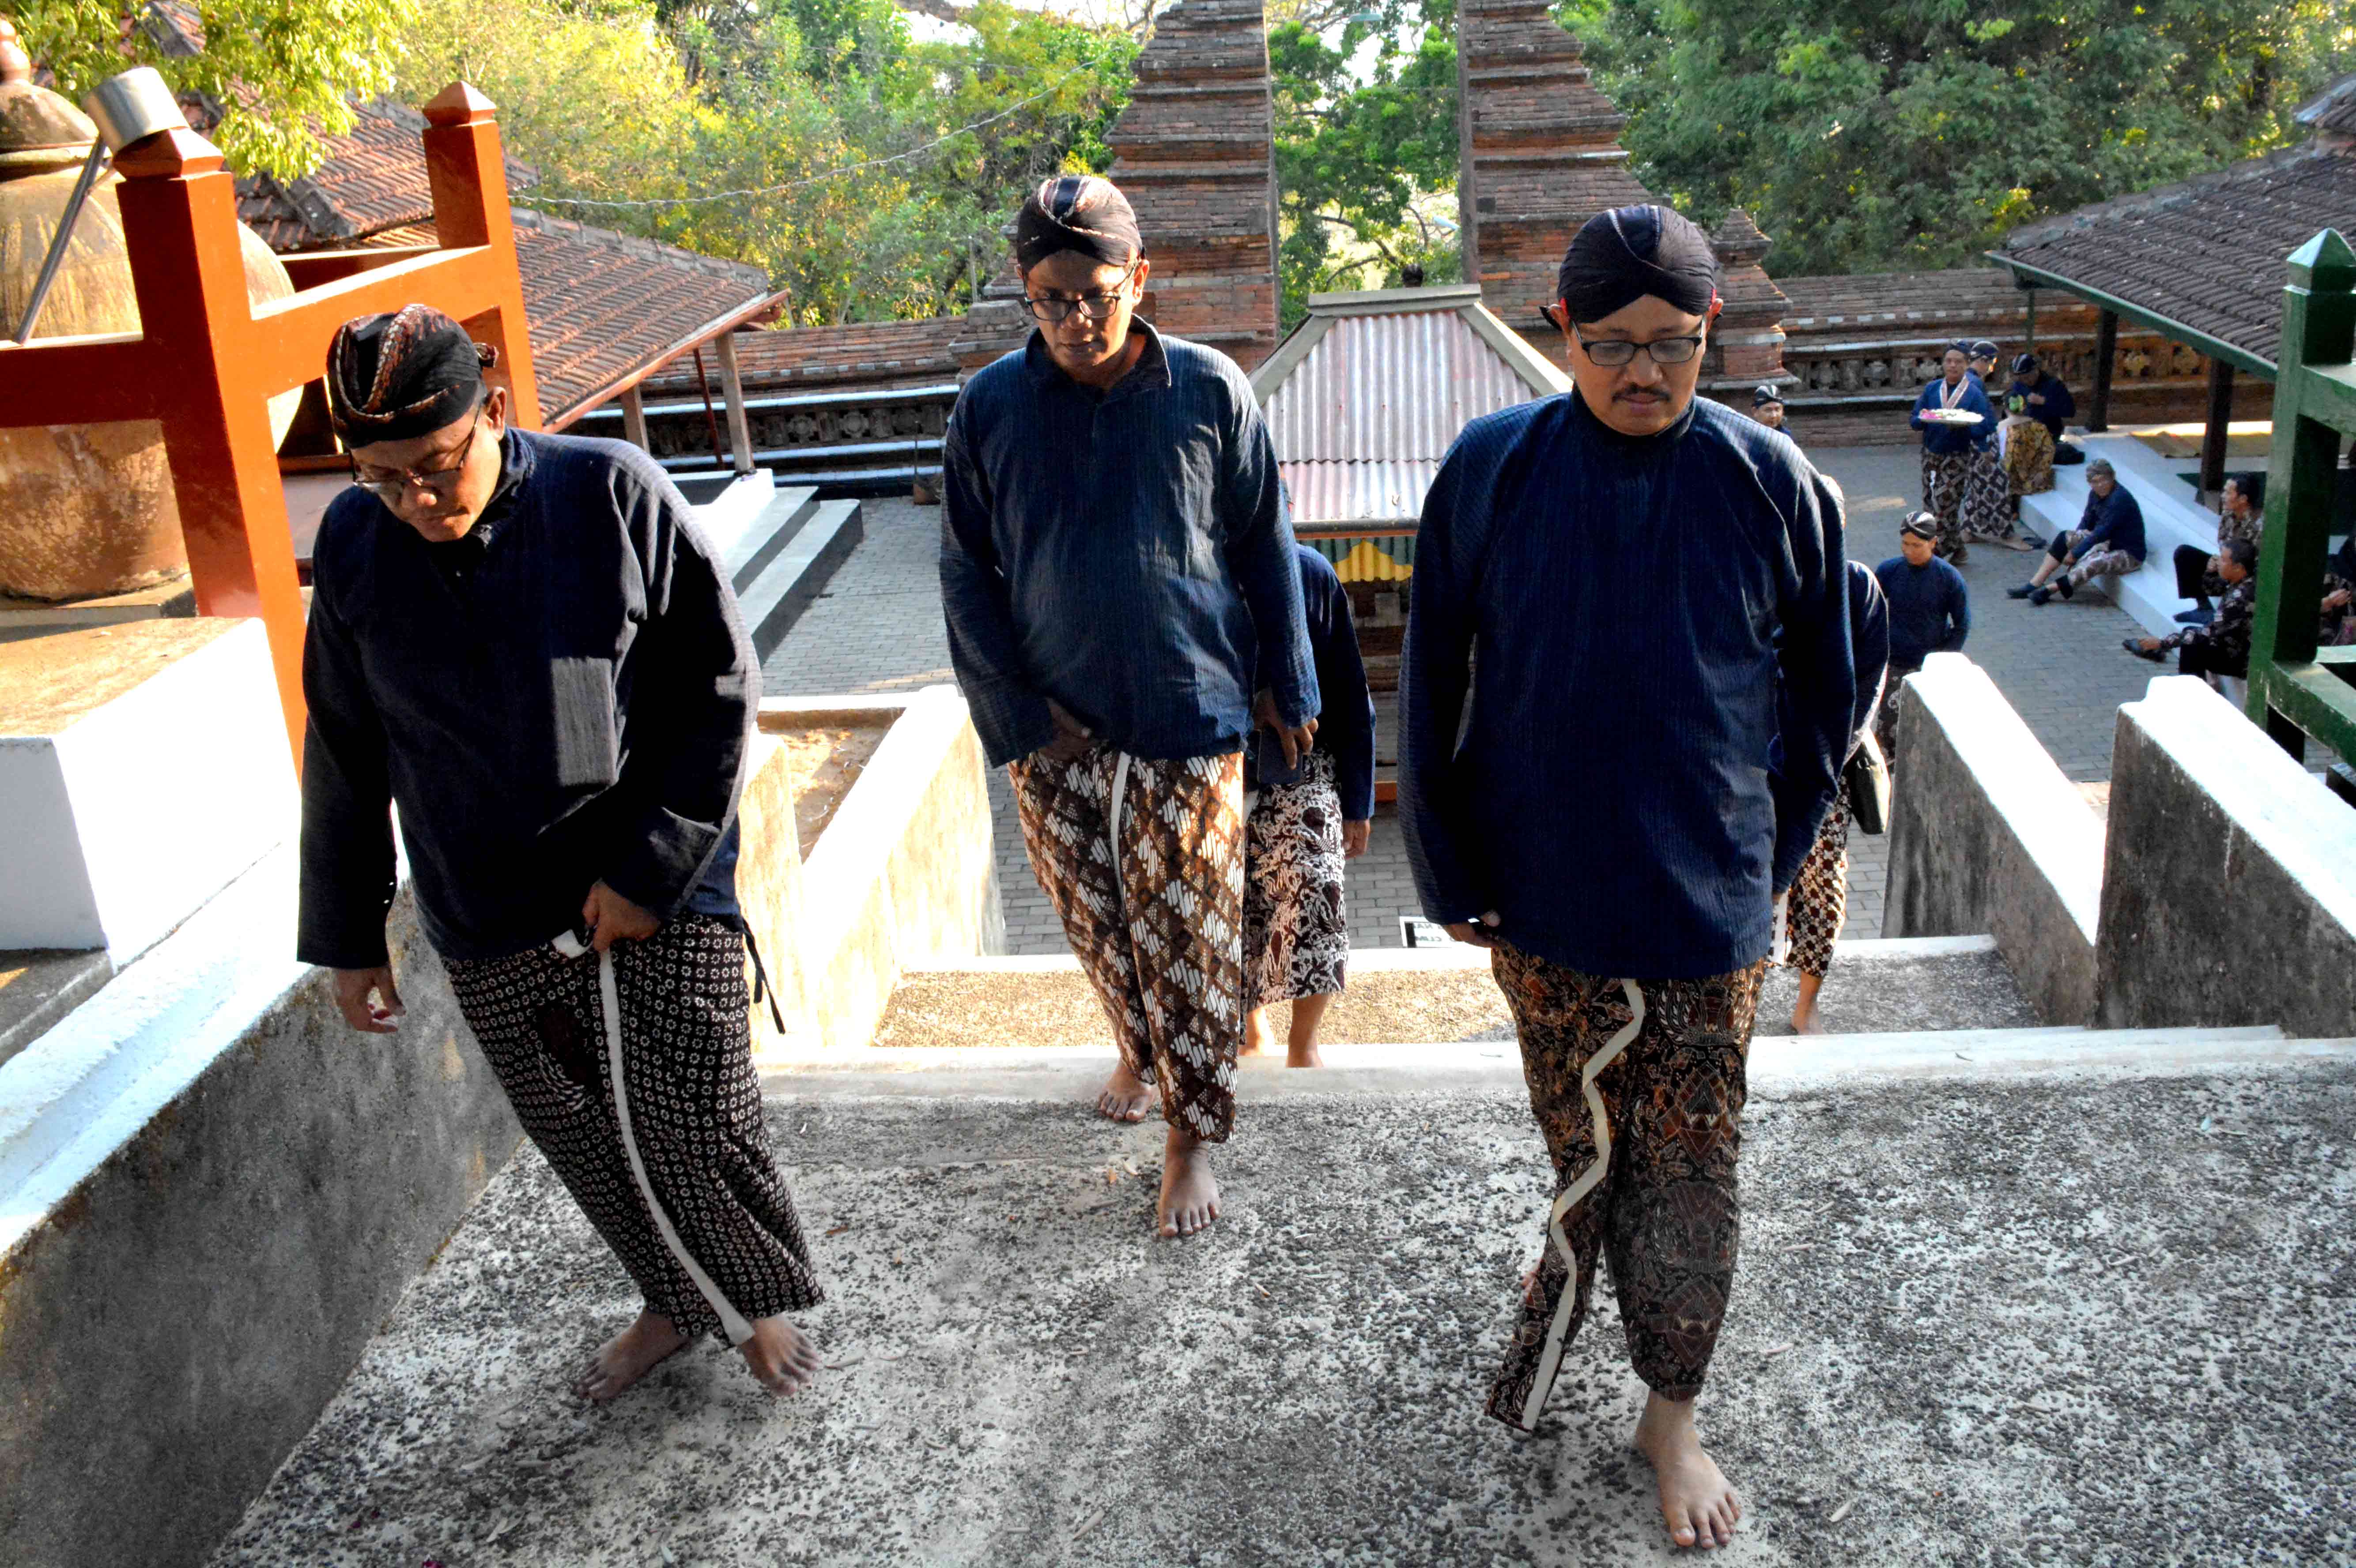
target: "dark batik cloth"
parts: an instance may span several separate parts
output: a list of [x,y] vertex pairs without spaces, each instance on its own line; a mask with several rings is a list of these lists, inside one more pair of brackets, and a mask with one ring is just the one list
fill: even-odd
[[[1009,766],[1020,823],[1034,874],[1063,922],[1068,941],[1104,1007],[1123,1061],[1141,1082],[1158,1084],[1165,1121],[1209,1142],[1225,1141],[1234,1122],[1233,1080],[1243,1035],[1244,993],[1242,933],[1245,827],[1240,754],[1161,761],[1127,756],[1099,744],[1068,764],[1034,755]],[[1117,836],[1111,819],[1117,782],[1120,805]]]
[[1787,438],[1704,398],[1662,434],[1631,439],[1604,427],[1572,392],[1473,420],[1453,445],[1424,503],[1401,687],[1400,815],[1425,915],[1442,923],[1498,911],[1503,936],[1522,950],[1593,974],[1703,976],[1761,960],[1771,944],[1772,892],[1786,888],[1813,841],[1848,744],[1854,691],[1839,496]]
[[2187,627],[2160,638],[2160,647],[2179,649],[2179,669],[2186,674],[2214,674],[2245,679],[2254,635],[2256,578],[2253,575],[2227,586],[2208,624]]
[[2010,485],[2001,454],[1994,443],[1972,453],[1967,472],[1960,519],[1965,535],[1972,539],[1993,540],[2008,537],[2014,531],[2010,505]]
[[1786,904],[1787,966],[1822,980],[1827,975],[1833,950],[1845,920],[1847,891],[1847,859],[1846,848],[1850,823],[1849,794],[1844,782],[1794,883]]
[[1939,528],[1938,549],[1947,554],[1965,540],[1964,514],[1973,460],[1971,453],[1935,453],[1926,449],[1922,455],[1922,507],[1937,517]]
[[[1321,700],[1314,751],[1329,755],[1336,764],[1332,782],[1345,819],[1369,821],[1374,811],[1376,739],[1375,707],[1357,642],[1348,592],[1331,562],[1307,544],[1298,544],[1295,550],[1301,575],[1304,613]],[[1248,792],[1261,786],[1257,765],[1262,742],[1257,738],[1246,752],[1245,785]]]
[[1344,809],[1335,785],[1336,762],[1322,746],[1303,759],[1301,778],[1291,784],[1260,786],[1248,815],[1244,907],[1247,1008],[1252,1008],[1309,996],[1338,993],[1345,987],[1349,933],[1344,898],[1345,858],[1342,831]]
[[500,497],[477,524],[473,545],[431,546],[366,491],[349,488],[331,502],[317,539],[303,679],[310,710],[304,773],[298,958],[337,968],[368,968],[386,963],[383,925],[395,885],[391,805],[397,802],[421,922],[445,959],[492,959],[541,945],[576,923],[588,889],[597,880],[663,919],[686,912],[734,918],[734,804],[758,699],[758,667],[723,571],[672,483],[644,453],[625,443],[510,431],[504,436]]
[[[614,946],[626,1082],[635,1140],[658,1200],[692,1258],[748,1321],[808,1307],[823,1298],[787,1186],[770,1154],[759,1084],[751,1059],[743,936],[730,922],[691,913],[668,923],[649,939]],[[634,1178],[619,1135],[594,954],[567,959],[544,945],[501,958],[449,963],[452,990],[528,1134],[637,1284],[648,1305],[689,1334],[721,1331],[721,1320],[660,1237]]]
[[[1531,1428],[1552,1386],[1543,1363],[1566,1290],[1574,1293],[1558,1342],[1566,1349],[1587,1314],[1598,1256],[1608,1255],[1632,1364],[1647,1387],[1669,1400],[1690,1400],[1703,1385],[1729,1301],[1739,1243],[1736,1167],[1748,1057],[1764,963],[1704,979],[1635,980],[1645,1008],[1642,1031],[1594,1079],[1609,1127],[1610,1161],[1600,1180],[1562,1219],[1569,1257],[1546,1234],[1543,1255],[1487,1405],[1489,1414],[1514,1426]],[[1494,974],[1515,1018],[1532,1104],[1555,1167],[1558,1194],[1569,1191],[1598,1160],[1599,1143],[1581,1086],[1586,1067],[1634,1017],[1621,980],[1577,972],[1501,944],[1493,955]]]
[[1302,616],[1300,578],[1270,439],[1248,379],[1218,351],[1158,333],[1139,322],[1145,352],[1126,378],[1099,394],[1055,368],[1038,335],[978,373],[959,395],[944,440],[940,574],[952,665],[991,764],[1024,758],[1055,738],[1049,699],[1078,717],[1099,740],[1137,756],[1168,759],[1238,752],[1251,731],[1255,691],[1268,688],[1289,723],[1314,717],[1321,703]]

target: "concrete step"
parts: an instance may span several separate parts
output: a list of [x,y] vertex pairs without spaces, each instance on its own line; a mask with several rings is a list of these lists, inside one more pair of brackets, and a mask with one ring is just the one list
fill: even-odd
[[[824,1357],[812,1392],[770,1403],[723,1345],[690,1346],[623,1397],[587,1413],[565,1388],[581,1354],[640,1305],[543,1161],[527,1147],[391,1313],[335,1401],[211,1560],[219,1564],[455,1560],[470,1541],[508,1568],[567,1568],[585,1563],[1097,1565],[1195,1563],[1669,1563],[1648,1470],[1625,1449],[1640,1403],[1612,1290],[1601,1288],[1535,1435],[1515,1438],[1482,1413],[1554,1182],[1522,1085],[1502,1068],[1479,1084],[1340,1072],[1246,1072],[1236,1135],[1215,1156],[1224,1212],[1211,1231],[1182,1245],[1151,1239],[1164,1129],[1106,1125],[1052,1082],[945,1072],[798,1079],[770,1104],[769,1125],[830,1300],[798,1317]],[[2317,1499],[2337,1495],[2356,1435],[2344,1284],[2356,1260],[2336,1175],[2356,1044],[2226,1040],[2189,1030],[2143,1074],[1885,1076],[1780,1102],[1772,1067],[1744,1121],[1740,1268],[1708,1381],[1709,1423],[1745,1511],[1730,1563],[1752,1564],[2319,1561]],[[2107,1391],[2146,1391],[2126,1419],[2087,1420]],[[1186,1507],[1135,1506],[1138,1467]]]
[[[2073,436],[2072,441],[2090,455],[2110,459],[2124,485],[2136,497],[2146,524],[2147,553],[2143,569],[2118,580],[2119,606],[2152,635],[2164,635],[2180,628],[2173,616],[2191,604],[2176,593],[2172,552],[2185,543],[2212,553],[2218,547],[2217,517],[2200,505],[2193,488],[2177,475],[2198,470],[2198,461],[2167,459],[2131,435]],[[2023,521],[2047,539],[2078,525],[2090,494],[2083,464],[2056,468],[2054,490],[2022,498]],[[2024,581],[2039,558],[2024,554]]]
[[738,589],[740,608],[758,655],[766,661],[863,537],[862,505],[857,498],[810,502],[808,516],[789,539],[760,563],[750,584]]
[[[1110,1034],[1093,992],[1073,958],[1059,956],[975,959],[905,972],[873,1043],[884,1048],[1080,1046],[1110,1049]],[[1818,1003],[1821,1020],[1835,1034],[2023,1027],[2040,1021],[1989,937],[1952,937],[1841,942]],[[1327,1040],[1363,1045],[1511,1040],[1512,1020],[1478,948],[1361,949],[1351,954],[1348,987],[1330,1009],[1323,1031]],[[1762,996],[1758,1031],[1762,1036],[1786,1032],[1797,981],[1790,971],[1771,969]]]
[[733,590],[742,596],[752,587],[762,571],[791,542],[819,509],[816,490],[806,486],[776,489],[766,507],[721,549]]

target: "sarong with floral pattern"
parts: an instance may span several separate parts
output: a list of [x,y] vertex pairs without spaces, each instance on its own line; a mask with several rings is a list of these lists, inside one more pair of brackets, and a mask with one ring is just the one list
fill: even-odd
[[1598,1256],[1608,1253],[1633,1368],[1651,1390],[1670,1400],[1690,1400],[1702,1387],[1728,1304],[1739,1242],[1736,1166],[1747,1057],[1765,963],[1707,979],[1653,980],[1595,976],[1501,945],[1493,954],[1493,971],[1516,1021],[1531,1101],[1556,1169],[1558,1196],[1548,1215],[1542,1256],[1486,1409],[1495,1419],[1532,1430],[1589,1306]]
[[1302,776],[1295,783],[1264,785],[1248,812],[1245,903],[1247,1005],[1254,1008],[1344,989],[1350,933],[1344,901],[1345,858],[1334,758],[1329,752],[1312,751],[1302,761]]
[[1939,525],[1938,549],[1944,554],[1965,542],[1964,508],[1969,484],[1972,455],[1969,452],[1938,455],[1926,450],[1922,454],[1922,506],[1935,517]]
[[1036,756],[1010,764],[1019,818],[1034,874],[1061,918],[1070,944],[1106,1010],[1122,1059],[1141,1081],[1159,1084],[1165,1121],[1209,1142],[1225,1141],[1233,1125],[1233,1076],[1243,1037],[1244,1001],[1242,913],[1246,844],[1241,754],[1174,760],[1145,760],[1098,744],[1073,762],[1059,763]]

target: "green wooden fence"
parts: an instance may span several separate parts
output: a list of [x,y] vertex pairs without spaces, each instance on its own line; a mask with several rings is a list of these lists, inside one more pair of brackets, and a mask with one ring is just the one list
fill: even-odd
[[2296,756],[2310,736],[2349,761],[2356,762],[2356,646],[2319,647],[2317,611],[2329,548],[2340,449],[2345,437],[2356,434],[2356,254],[2338,231],[2327,229],[2290,256],[2276,379],[2265,539],[2259,568],[2255,630],[2247,685],[2247,715]]

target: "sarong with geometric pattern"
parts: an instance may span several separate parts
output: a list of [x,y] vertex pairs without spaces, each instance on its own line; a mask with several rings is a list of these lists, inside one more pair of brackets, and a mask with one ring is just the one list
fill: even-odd
[[1834,946],[1845,919],[1847,891],[1847,859],[1846,849],[1850,823],[1849,793],[1844,779],[1824,820],[1816,838],[1795,876],[1786,901],[1787,966],[1821,980],[1827,975]]
[[1938,549],[1944,553],[1965,542],[1964,507],[1969,486],[1971,453],[1939,454],[1925,451],[1921,455],[1922,508],[1933,514],[1939,525]]
[[748,1321],[814,1306],[823,1298],[788,1189],[771,1154],[752,1056],[743,933],[721,919],[688,913],[665,923],[648,940],[616,943],[613,953],[630,1141],[626,1145],[612,1081],[598,956],[564,957],[549,946],[492,960],[446,963],[458,1005],[528,1134],[636,1283],[648,1308],[669,1318],[682,1333],[727,1335],[722,1317],[662,1233],[633,1168],[630,1147],[675,1236],[734,1314]]
[[1233,1075],[1244,1036],[1243,907],[1245,838],[1241,754],[1174,760],[1137,758],[1099,743],[1068,763],[1027,757],[1009,765],[1021,826],[1034,873],[1063,923],[1070,945],[1105,1008],[1122,1060],[1140,1081],[1158,1085],[1164,1121],[1208,1142],[1225,1141],[1233,1125]]
[[1598,1256],[1608,1256],[1633,1369],[1651,1390],[1670,1400],[1691,1400],[1702,1387],[1728,1305],[1739,1243],[1736,1167],[1747,1058],[1765,963],[1706,979],[1623,979],[1589,975],[1499,944],[1492,969],[1515,1019],[1532,1103],[1556,1170],[1558,1195],[1547,1218],[1541,1258],[1486,1409],[1496,1420],[1533,1430],[1590,1303]]

